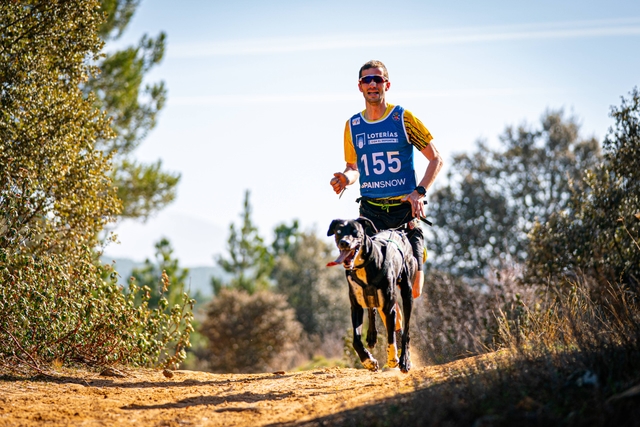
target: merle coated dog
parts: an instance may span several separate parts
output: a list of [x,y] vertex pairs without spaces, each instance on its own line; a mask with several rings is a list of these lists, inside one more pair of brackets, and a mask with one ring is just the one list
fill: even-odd
[[[417,270],[417,262],[414,258],[410,244],[404,232],[391,230],[378,232],[371,221],[362,217],[355,220],[333,220],[326,235],[330,236],[335,235],[336,244],[340,252],[339,258],[326,265],[331,266],[341,264],[345,267],[346,276],[349,286],[349,293],[353,331],[353,346],[365,368],[375,371],[379,368],[378,362],[364,346],[362,342],[362,331],[365,308],[369,311],[369,326],[366,339],[368,347],[373,349],[377,340],[377,332],[375,326],[375,313],[379,313],[387,331],[387,367],[392,368],[399,367],[405,374],[411,367],[409,348],[409,325],[413,301],[411,285]],[[404,316],[404,324],[401,341],[401,357],[397,356],[396,324],[401,325]],[[399,287],[402,299],[403,313],[398,312],[396,286]]]

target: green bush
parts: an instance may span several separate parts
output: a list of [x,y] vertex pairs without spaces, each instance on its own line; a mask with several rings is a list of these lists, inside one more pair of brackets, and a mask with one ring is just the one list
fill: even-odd
[[[87,249],[84,264],[69,263],[64,255],[57,254],[37,257],[23,254],[8,254],[5,249],[0,249],[0,310],[0,366],[16,372],[47,371],[50,364],[102,366],[121,365],[146,366],[173,366],[185,359],[184,349],[189,346],[191,312],[187,308],[191,302],[184,296],[182,305],[176,305],[169,309],[161,301],[160,308],[150,309],[147,304],[149,296],[148,288],[138,288],[134,281],[126,294],[114,279],[102,280],[100,268],[93,264]],[[142,300],[141,304],[134,304],[136,297]]]
[[528,281],[559,283],[567,283],[563,278],[568,276],[572,280],[582,275],[592,278],[594,290],[602,289],[609,283],[621,283],[631,286],[637,293],[640,282],[640,251],[638,246],[640,234],[640,122],[640,92],[634,89],[629,100],[623,99],[621,107],[613,107],[611,114],[616,123],[603,143],[604,161],[597,167],[587,171],[584,181],[587,185],[574,187],[568,208],[552,215],[547,223],[537,223],[530,234],[531,240],[526,275]]
[[499,138],[500,142],[495,147],[479,140],[475,152],[456,155],[448,174],[449,182],[432,193],[429,214],[436,226],[424,231],[432,237],[427,240],[432,255],[428,265],[439,270],[462,276],[481,279],[491,272],[515,264],[521,264],[527,259],[528,235],[536,220],[544,223],[553,214],[566,208],[572,188],[579,189],[585,186],[581,179],[585,170],[599,163],[601,159],[599,145],[595,139],[580,137],[577,117],[565,117],[563,110],[545,112],[536,126],[524,124],[518,127],[508,126]]
[[62,1],[0,2],[0,367],[14,371],[47,370],[49,363],[102,365],[125,364],[150,366],[156,364],[173,365],[183,359],[189,336],[191,314],[186,308],[191,302],[184,296],[180,304],[171,307],[161,298],[157,310],[148,306],[148,290],[132,284],[126,293],[111,279],[107,279],[94,251],[99,245],[99,234],[120,212],[122,206],[110,177],[111,158],[95,147],[96,143],[115,137],[106,114],[96,109],[94,93],[84,94],[80,87],[97,69],[87,65],[99,59],[102,43],[96,30],[104,20],[98,0]]

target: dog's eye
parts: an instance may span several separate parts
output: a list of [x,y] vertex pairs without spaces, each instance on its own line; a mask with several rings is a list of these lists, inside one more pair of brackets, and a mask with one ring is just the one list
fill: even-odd
[[335,233],[338,235],[342,235],[342,230],[339,230]]

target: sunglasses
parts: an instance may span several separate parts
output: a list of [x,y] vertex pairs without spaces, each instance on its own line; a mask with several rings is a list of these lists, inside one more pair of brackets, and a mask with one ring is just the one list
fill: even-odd
[[388,81],[386,80],[388,79],[384,77],[379,75],[366,75],[368,76],[364,76],[359,79],[360,82],[366,84],[370,84],[372,81],[378,84]]

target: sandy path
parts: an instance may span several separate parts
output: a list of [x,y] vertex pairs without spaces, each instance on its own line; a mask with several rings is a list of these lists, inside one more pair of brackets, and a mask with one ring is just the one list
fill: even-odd
[[0,381],[0,426],[39,426],[43,425],[70,426],[244,426],[251,427],[309,420],[380,400],[393,395],[411,392],[445,378],[446,365],[413,369],[408,375],[393,371],[373,373],[365,370],[333,368],[291,373],[242,375],[232,374],[224,375],[190,371],[175,371],[172,378],[166,378],[160,370],[127,370],[125,378],[107,377],[88,372],[66,371],[54,379]]

